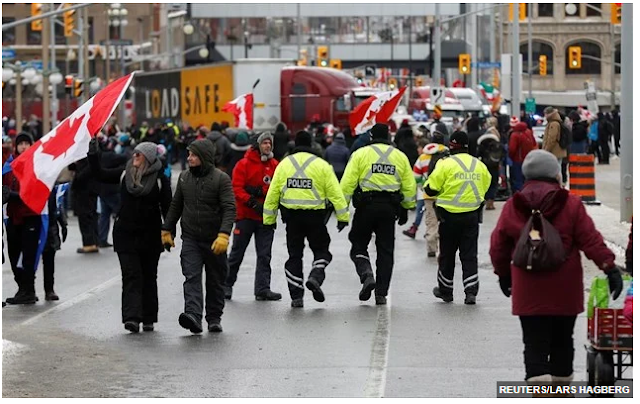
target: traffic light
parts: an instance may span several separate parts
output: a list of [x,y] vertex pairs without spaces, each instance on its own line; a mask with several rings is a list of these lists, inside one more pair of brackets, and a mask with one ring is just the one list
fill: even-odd
[[328,47],[326,46],[319,46],[317,49],[317,66],[324,67],[328,67],[329,65],[328,52],[329,54]]
[[462,74],[470,74],[471,66],[471,59],[470,54],[460,54],[459,57],[459,72]]
[[64,24],[64,35],[65,37],[69,37],[73,36],[73,32],[75,25],[75,10],[68,10],[64,12],[63,20]]
[[581,67],[581,47],[579,46],[573,46],[569,47],[569,68],[572,69],[580,69]]
[[73,87],[73,93],[74,97],[78,98],[82,96],[83,90],[83,80],[77,79],[75,79],[74,82]]
[[[518,7],[519,21],[524,21],[527,17],[527,3],[517,3]],[[509,3],[509,7],[508,11],[509,21],[513,21],[513,7],[515,3]]]
[[[42,9],[43,5],[40,3],[31,3],[31,15],[32,17],[41,15],[42,13]],[[42,19],[38,19],[40,20],[35,20],[31,22],[31,30],[34,31],[42,31],[42,27],[43,23]]]
[[546,76],[547,74],[547,56],[545,55],[540,55],[539,58],[539,74],[542,76]]
[[424,81],[421,77],[417,77],[415,80],[415,85],[418,87],[420,87],[424,85]]
[[342,69],[342,63],[341,59],[331,59],[330,62],[330,67],[334,68],[335,69]]
[[621,24],[622,14],[621,16],[622,10],[622,3],[611,3],[611,23],[614,24]]
[[298,66],[306,66],[308,65],[307,52],[306,50],[301,50],[299,59],[297,63]]
[[389,90],[393,90],[397,88],[397,80],[395,78],[391,78],[388,80],[388,84]]
[[65,77],[65,92],[70,95],[72,94],[72,91],[74,87],[74,79],[72,75],[68,75],[66,76]]

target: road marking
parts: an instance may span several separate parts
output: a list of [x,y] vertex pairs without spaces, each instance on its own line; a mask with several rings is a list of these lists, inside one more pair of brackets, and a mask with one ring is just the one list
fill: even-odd
[[378,306],[377,326],[374,338],[369,368],[369,372],[365,389],[365,398],[380,398],[384,397],[386,382],[389,346],[390,340],[390,313],[391,299],[389,295],[387,298],[387,305],[383,306]]
[[16,328],[33,324],[41,319],[45,317],[65,310],[94,296],[114,285],[121,280],[121,275],[118,275],[91,289],[67,301],[41,313],[17,325]]

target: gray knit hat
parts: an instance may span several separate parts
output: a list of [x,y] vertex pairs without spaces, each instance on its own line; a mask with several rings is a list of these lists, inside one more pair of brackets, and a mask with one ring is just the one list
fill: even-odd
[[543,150],[534,150],[529,152],[523,162],[522,169],[525,179],[529,180],[545,178],[550,179],[556,179],[560,172],[560,166],[556,157],[550,152]]
[[151,164],[155,163],[158,154],[157,145],[151,142],[142,142],[135,147],[134,152],[140,153],[145,156],[146,160]]
[[273,147],[274,138],[273,135],[269,132],[264,132],[258,137],[257,141],[258,145],[262,144],[265,140],[270,140],[270,141]]

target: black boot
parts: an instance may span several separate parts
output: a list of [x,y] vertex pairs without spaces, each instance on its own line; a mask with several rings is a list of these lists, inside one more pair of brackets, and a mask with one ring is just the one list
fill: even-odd
[[443,300],[443,301],[448,303],[453,301],[453,295],[448,295],[444,294],[440,291],[439,287],[435,287],[433,290],[433,292],[434,296],[438,298]]
[[277,293],[270,290],[267,290],[256,294],[255,299],[259,301],[274,301],[281,300],[282,296],[280,293]]
[[310,277],[305,284],[307,288],[311,291],[312,291],[314,299],[319,302],[323,302],[325,301],[325,297],[318,282],[315,278]]
[[364,282],[361,290],[359,294],[359,300],[361,301],[365,301],[369,300],[371,296],[371,292],[375,289],[376,285],[376,283],[373,276],[372,277],[371,275],[366,278]]
[[227,300],[231,300],[232,296],[232,288],[233,287],[224,285],[222,286],[224,293],[224,298]]

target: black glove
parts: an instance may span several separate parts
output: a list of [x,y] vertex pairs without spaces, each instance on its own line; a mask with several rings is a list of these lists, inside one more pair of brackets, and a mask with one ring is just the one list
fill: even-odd
[[623,282],[620,270],[618,266],[616,266],[612,269],[606,273],[608,279],[609,289],[612,296],[613,300],[617,299],[621,293],[623,288]]
[[408,213],[407,209],[403,208],[400,208],[400,210],[398,214],[398,225],[402,226],[403,225],[407,223],[408,219]]
[[338,221],[337,227],[339,233],[340,232],[344,229],[344,228],[348,226],[348,222],[346,222]]
[[251,197],[247,203],[247,206],[255,211],[261,216],[263,215],[263,204],[258,202],[256,199],[252,198]]
[[265,196],[263,192],[263,190],[262,186],[246,186],[245,189],[249,195],[254,196],[252,197],[259,198]]
[[268,229],[273,229],[271,230],[275,231],[277,227],[276,223],[269,225],[264,225],[264,227]]
[[503,294],[507,297],[510,297],[511,295],[512,280],[511,277],[500,277],[499,280],[499,284]]
[[62,242],[64,243],[66,241],[68,233],[68,229],[66,225],[63,225],[62,227],[61,225]]
[[89,148],[88,153],[90,155],[99,153],[99,146],[98,141],[96,137],[93,137],[90,142],[89,144]]

